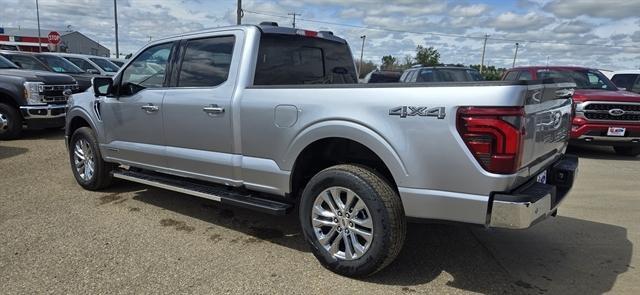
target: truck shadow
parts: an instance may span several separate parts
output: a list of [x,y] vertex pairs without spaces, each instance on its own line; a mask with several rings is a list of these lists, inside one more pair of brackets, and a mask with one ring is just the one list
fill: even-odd
[[31,130],[24,130],[21,136],[20,140],[32,140],[36,139],[55,140],[61,140],[64,138],[65,130],[61,128],[59,129],[53,129]]
[[[518,293],[533,294],[566,294],[570,293],[599,294],[609,291],[619,275],[627,271],[630,266],[633,245],[627,238],[627,230],[622,227],[566,217],[557,217],[524,231],[495,230],[472,226],[445,224],[409,224],[405,245],[399,256],[389,267],[370,277],[361,280],[369,283],[400,286],[403,292],[414,292],[435,280],[445,279],[447,285],[462,290],[490,294]],[[266,241],[298,251],[309,252],[306,242],[300,233],[296,211],[286,216],[273,216],[234,207],[228,207],[216,202],[153,188],[126,184],[129,191],[142,190],[135,193],[134,199],[167,210],[246,234],[248,241]],[[217,238],[225,238],[213,234]]]
[[0,145],[0,160],[9,158],[23,154],[29,151],[29,149],[20,147],[12,147],[4,146]]
[[594,159],[603,160],[617,160],[636,161],[640,161],[640,156],[636,157],[624,156],[618,155],[614,152],[613,148],[606,146],[584,145],[572,145],[568,147],[567,153],[576,155],[582,158]]

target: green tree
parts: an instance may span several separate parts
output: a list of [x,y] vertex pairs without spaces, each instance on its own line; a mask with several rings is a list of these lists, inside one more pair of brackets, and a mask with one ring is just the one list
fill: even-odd
[[[490,81],[501,80],[502,76],[506,70],[505,68],[497,68],[494,66],[485,65],[483,68],[483,72],[481,74],[485,80]],[[480,69],[480,65],[470,65],[470,67],[479,71]]]
[[415,59],[416,63],[421,64],[425,66],[435,66],[440,64],[439,59],[441,54],[433,47],[425,47],[418,45],[416,49],[416,54]]
[[[365,61],[362,63],[362,67],[360,70],[359,74],[359,78],[363,78],[369,73],[377,69],[377,66],[373,61],[369,60],[370,61]],[[356,67],[360,67],[360,60],[358,59],[355,60]]]
[[401,66],[402,69],[407,69],[412,67],[414,63],[414,59],[413,57],[409,55],[405,55],[403,64]]
[[398,68],[399,66],[397,58],[396,58],[391,55],[385,55],[387,56],[383,56],[382,59],[381,70],[394,70]]

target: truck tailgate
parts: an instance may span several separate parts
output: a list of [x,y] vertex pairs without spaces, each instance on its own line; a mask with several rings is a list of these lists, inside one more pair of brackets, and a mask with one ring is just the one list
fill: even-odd
[[530,175],[537,173],[549,162],[565,152],[567,146],[569,141],[569,134],[571,126],[572,106],[571,95],[576,84],[556,81],[530,85],[525,98],[525,133],[523,141],[523,146],[522,167],[526,168],[525,172]]

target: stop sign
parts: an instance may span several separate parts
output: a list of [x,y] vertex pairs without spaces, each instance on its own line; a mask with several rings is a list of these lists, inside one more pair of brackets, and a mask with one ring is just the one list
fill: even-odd
[[56,45],[60,42],[60,35],[58,32],[54,31],[53,31],[48,34],[48,39],[49,43]]

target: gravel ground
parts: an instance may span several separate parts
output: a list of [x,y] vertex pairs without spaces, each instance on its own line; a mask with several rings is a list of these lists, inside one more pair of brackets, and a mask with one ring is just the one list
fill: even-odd
[[409,224],[406,244],[398,259],[382,272],[363,280],[340,277],[322,268],[309,251],[299,232],[296,216],[275,217],[232,207],[225,207],[215,202],[125,182],[118,182],[109,190],[102,192],[84,191],[75,183],[68,164],[62,131],[31,131],[22,140],[0,142],[0,289],[2,294],[46,293],[91,294],[189,293],[206,294],[239,293],[261,294],[290,293],[322,294],[326,293],[381,294],[421,293],[442,294],[475,293],[498,294],[597,294],[608,292],[619,294],[640,294],[640,264],[632,244],[640,242],[640,158],[633,159],[615,156],[609,149],[589,147],[571,149],[581,158],[579,177],[573,191],[560,209],[558,217],[544,222],[527,231],[489,230],[479,227],[444,224]]

